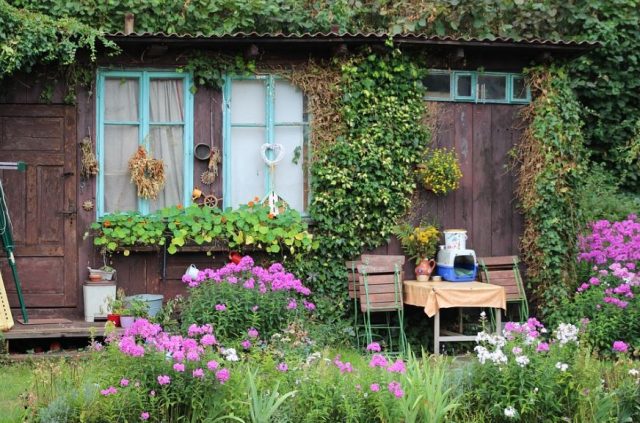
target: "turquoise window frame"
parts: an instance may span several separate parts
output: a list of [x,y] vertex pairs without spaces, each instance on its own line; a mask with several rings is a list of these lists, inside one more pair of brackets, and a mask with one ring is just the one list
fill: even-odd
[[[192,76],[188,73],[175,71],[153,70],[120,70],[98,69],[97,76],[97,88],[96,103],[97,107],[96,120],[96,154],[100,169],[104,169],[104,128],[105,124],[118,125],[138,125],[138,145],[143,145],[149,151],[148,134],[152,125],[183,125],[183,188],[183,204],[190,204],[193,187],[193,137],[194,115],[194,98],[192,90]],[[156,123],[150,122],[149,111],[149,82],[153,79],[178,79],[183,81],[183,109],[184,122],[168,122]],[[134,122],[118,121],[106,121],[104,100],[105,81],[112,78],[135,79],[139,80],[139,121]],[[96,203],[96,212],[98,218],[107,214],[104,209],[104,174],[99,172],[97,178]],[[149,214],[149,200],[138,198],[137,203],[137,211],[143,214]]]
[[[304,113],[302,122],[275,122],[275,86],[276,82],[284,79],[277,75],[267,74],[259,75],[246,75],[242,76],[228,75],[224,76],[223,93],[223,205],[225,209],[231,207],[231,198],[228,194],[232,192],[231,163],[231,127],[243,127],[247,128],[254,127],[265,128],[266,138],[265,143],[274,144],[274,129],[279,126],[303,126],[303,144],[307,151],[307,161],[310,154],[308,146],[309,134],[309,115]],[[265,124],[251,123],[231,124],[231,93],[233,81],[256,80],[262,81],[266,84],[265,107]],[[306,216],[311,197],[308,169],[303,162],[304,182],[303,192],[308,192],[305,210],[301,211],[302,216]],[[264,197],[268,194],[271,186],[271,175],[265,163]]]
[[[449,74],[451,79],[450,82],[450,94],[448,98],[442,97],[431,97],[427,91],[424,99],[428,101],[453,102],[470,102],[480,104],[527,104],[531,102],[531,93],[529,85],[526,88],[526,98],[520,98],[514,97],[513,88],[514,79],[519,78],[525,78],[521,73],[497,72],[469,71],[435,69],[430,69],[426,72],[430,74]],[[478,78],[480,75],[489,76],[498,76],[505,77],[505,84],[506,94],[504,99],[483,99],[479,98],[480,92]],[[472,96],[457,96],[458,80],[460,76],[471,76],[472,82]]]
[[[474,101],[476,97],[477,81],[477,76],[474,72],[460,71],[452,71],[453,85],[453,92],[452,94],[454,101]],[[458,81],[459,77],[463,77],[466,76],[471,76],[471,96],[464,96],[458,95]]]
[[525,98],[521,98],[515,97],[514,88],[515,84],[514,83],[514,79],[519,78],[525,80],[524,75],[511,74],[509,78],[510,87],[509,88],[509,99],[510,103],[519,104],[527,104],[531,102],[531,91],[528,85],[526,87],[526,94]]
[[429,91],[427,89],[425,99],[429,100],[438,101],[446,101],[444,102],[454,101],[454,95],[456,91],[454,88],[454,73],[447,70],[442,70],[435,69],[427,71],[430,75],[449,75],[450,79],[449,84],[449,98],[444,97],[432,96],[429,95]]

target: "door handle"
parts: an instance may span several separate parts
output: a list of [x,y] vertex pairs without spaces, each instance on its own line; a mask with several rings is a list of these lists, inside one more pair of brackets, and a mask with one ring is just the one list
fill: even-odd
[[77,210],[73,209],[75,210],[68,210],[58,211],[57,214],[67,216],[69,216],[77,214]]

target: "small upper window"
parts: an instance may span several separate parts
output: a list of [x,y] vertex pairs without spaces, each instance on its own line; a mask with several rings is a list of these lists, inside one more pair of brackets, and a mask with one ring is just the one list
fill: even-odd
[[426,100],[443,101],[475,102],[482,103],[528,103],[531,99],[530,90],[523,76],[519,74],[492,72],[464,71],[430,70],[424,82],[427,89]]

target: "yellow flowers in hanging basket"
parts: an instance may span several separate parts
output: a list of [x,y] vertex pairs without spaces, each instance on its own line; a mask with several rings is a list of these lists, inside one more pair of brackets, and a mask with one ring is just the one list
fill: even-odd
[[424,162],[418,166],[417,175],[419,180],[425,188],[432,191],[436,194],[445,194],[459,188],[462,175],[456,153],[454,149],[440,148],[430,148],[425,154]]

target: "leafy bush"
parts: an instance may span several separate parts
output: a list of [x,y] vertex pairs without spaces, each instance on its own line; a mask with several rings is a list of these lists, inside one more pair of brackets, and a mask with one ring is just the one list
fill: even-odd
[[578,202],[577,207],[582,213],[582,218],[584,222],[588,223],[603,219],[612,221],[619,220],[623,220],[628,215],[640,209],[640,197],[620,190],[620,180],[604,168],[602,164],[591,163],[589,171],[585,172],[581,187],[579,186],[577,197]]
[[276,332],[284,328],[302,313],[314,310],[316,305],[306,299],[312,293],[293,274],[286,272],[281,264],[276,263],[267,268],[255,266],[252,258],[245,255],[238,264],[230,263],[217,270],[206,269],[200,272],[195,281],[185,275],[182,280],[190,286],[190,294],[182,310],[183,329],[187,330],[189,325],[193,323],[203,324],[208,323],[215,327],[216,335],[230,340],[247,339],[247,331],[252,328],[258,331],[263,338],[268,338]]

